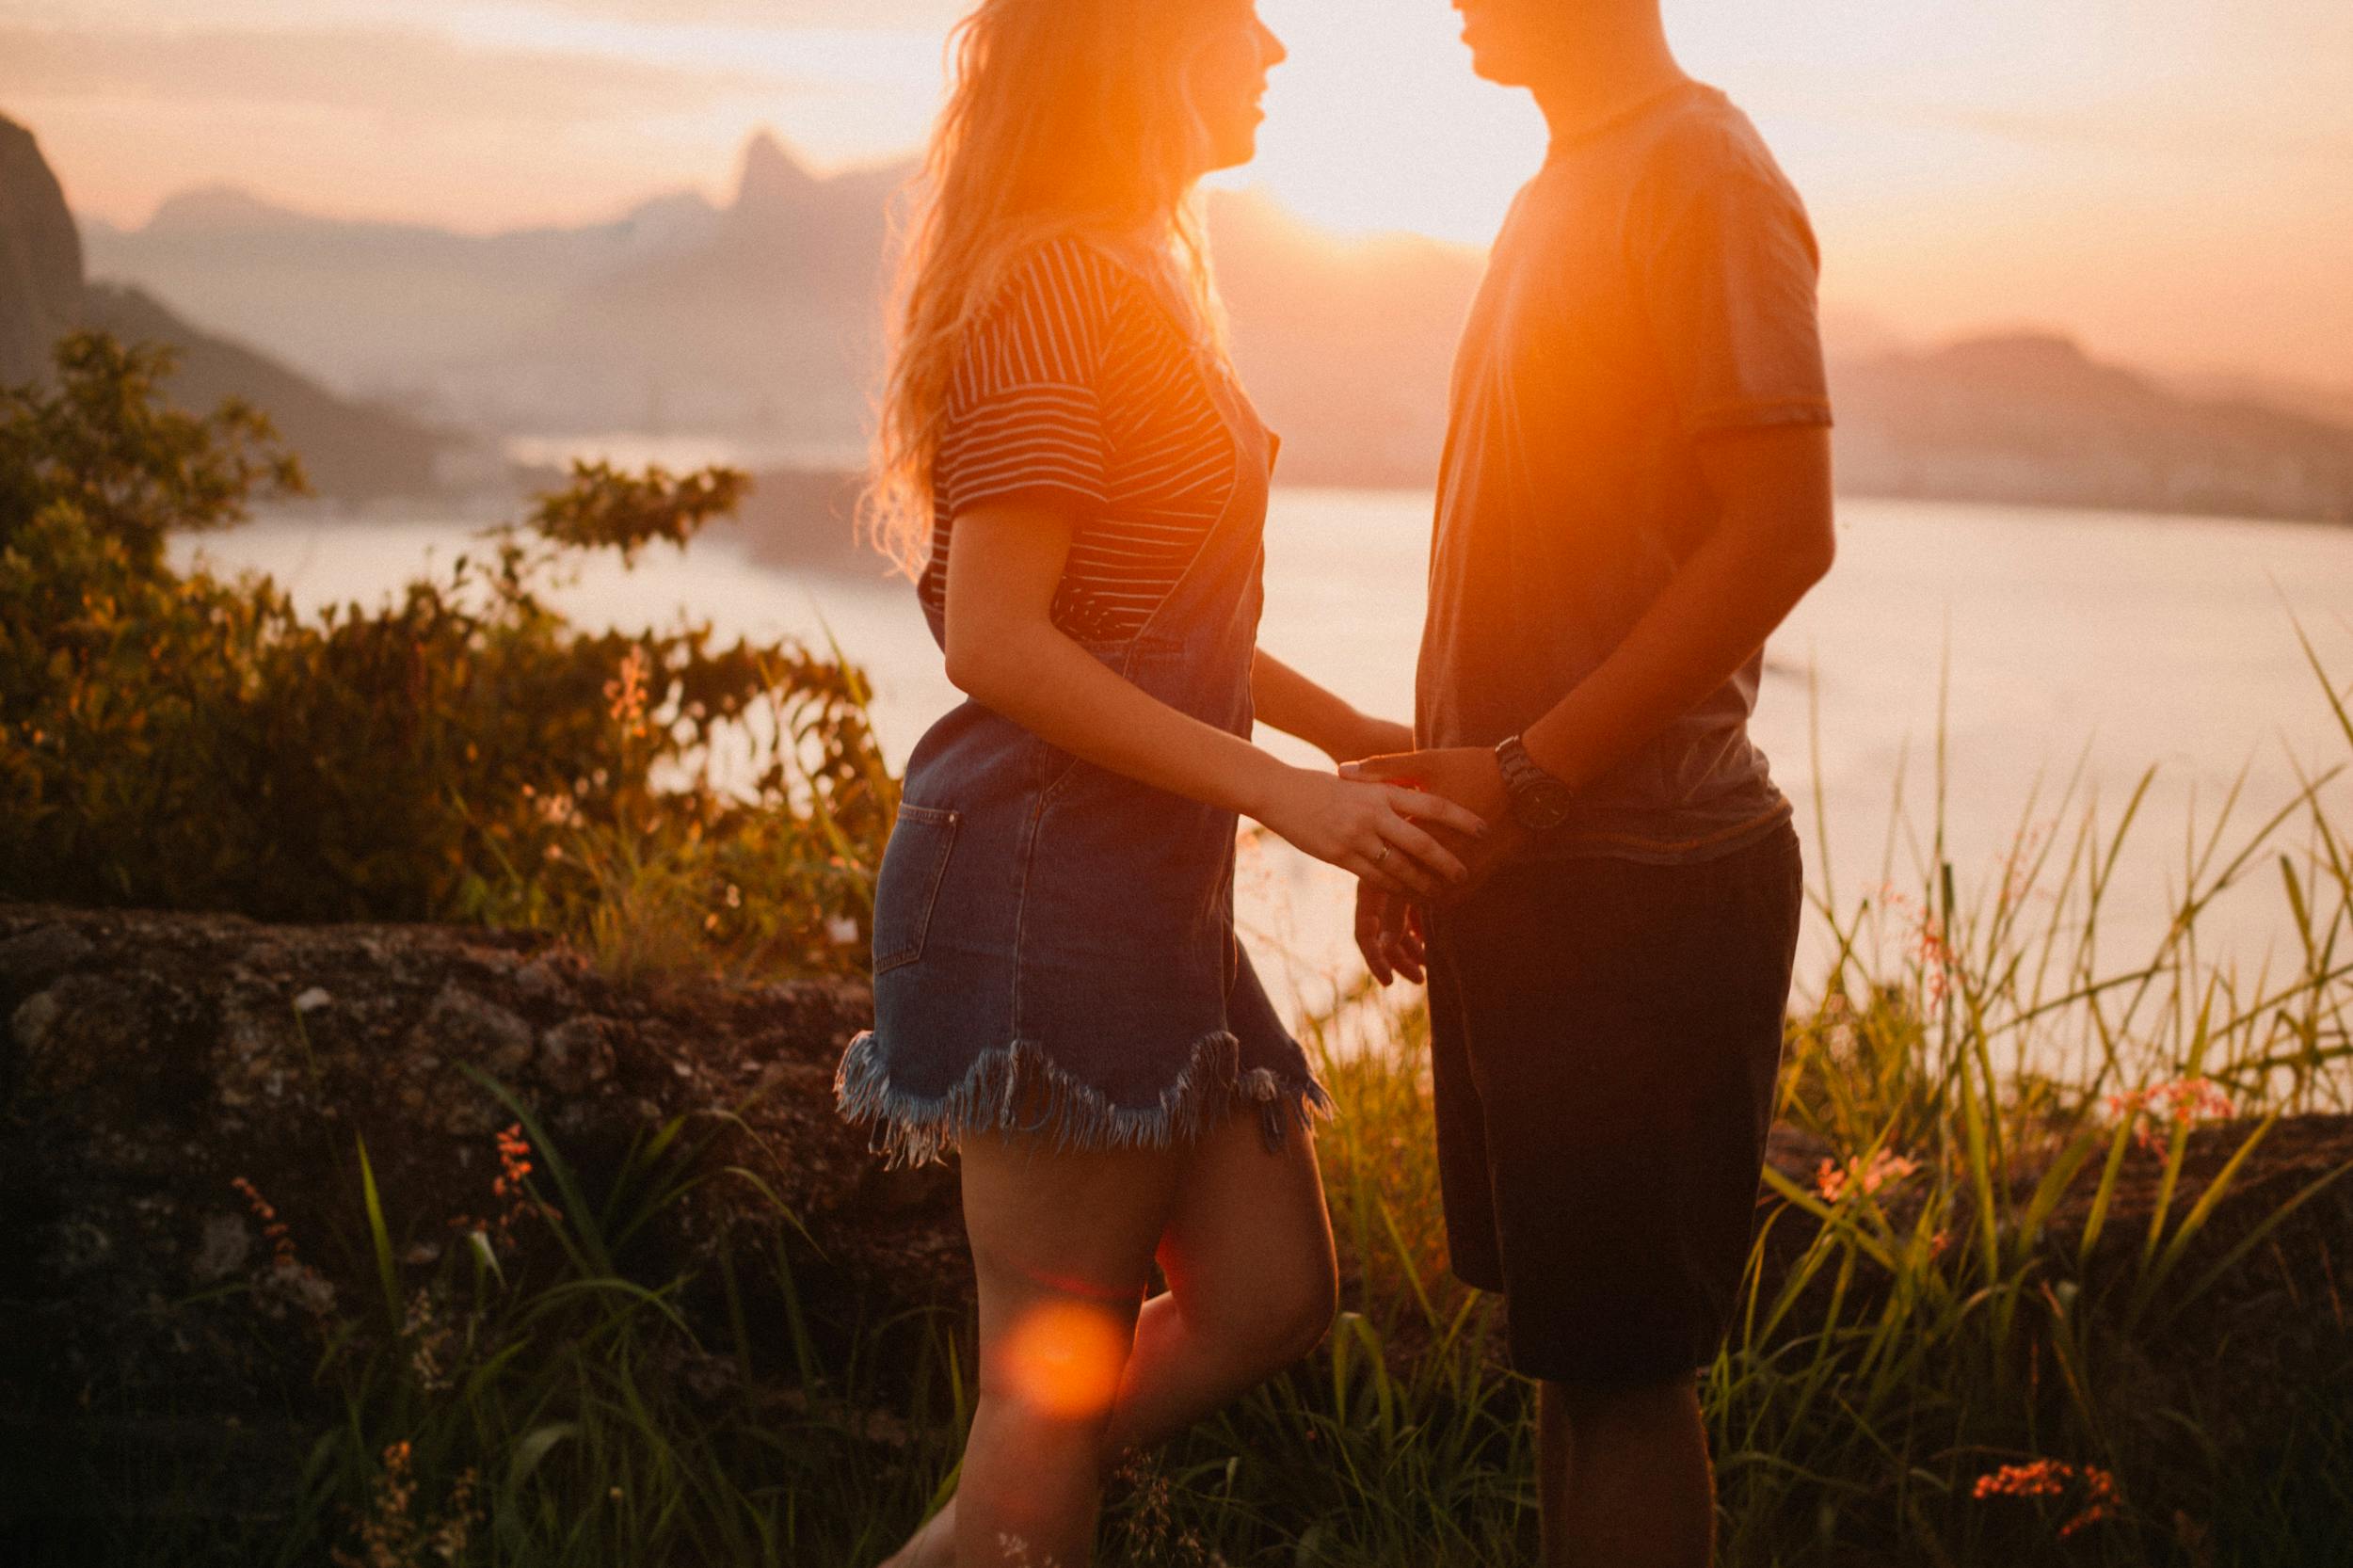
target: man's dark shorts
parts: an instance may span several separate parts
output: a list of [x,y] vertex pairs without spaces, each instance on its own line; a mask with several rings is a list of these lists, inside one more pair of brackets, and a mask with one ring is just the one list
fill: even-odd
[[1662,1382],[1710,1364],[1725,1340],[1750,1250],[1801,914],[1803,871],[1797,835],[1785,821],[1765,838],[1713,860],[1671,866],[1606,857],[1513,864],[1462,904],[1432,914],[1430,979],[1438,1148],[1452,1271],[1472,1287],[1506,1293],[1510,1351],[1516,1370],[1577,1387],[1629,1386]]

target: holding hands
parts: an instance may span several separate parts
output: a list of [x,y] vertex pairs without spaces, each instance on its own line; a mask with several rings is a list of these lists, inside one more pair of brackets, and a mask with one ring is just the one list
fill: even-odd
[[[1487,832],[1469,839],[1457,835],[1446,820],[1433,821],[1431,831],[1460,863],[1465,873],[1441,890],[1420,894],[1437,904],[1450,903],[1468,895],[1526,845],[1531,837],[1513,816],[1499,763],[1493,751],[1481,746],[1376,756],[1342,766],[1342,778],[1412,786],[1491,824]],[[1385,985],[1401,977],[1418,984],[1426,979],[1426,946],[1416,899],[1366,878],[1359,883],[1354,932],[1358,947],[1377,983]]]
[[1305,768],[1284,768],[1255,816],[1298,848],[1353,873],[1365,884],[1397,896],[1434,898],[1467,883],[1473,873],[1461,854],[1437,836],[1462,847],[1477,843],[1492,832],[1483,819],[1441,795],[1397,784],[1355,779]]

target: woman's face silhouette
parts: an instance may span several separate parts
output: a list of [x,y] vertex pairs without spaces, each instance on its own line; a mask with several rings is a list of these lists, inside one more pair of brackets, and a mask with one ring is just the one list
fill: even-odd
[[1194,112],[1205,134],[1202,172],[1244,164],[1256,156],[1257,126],[1265,119],[1261,104],[1272,67],[1287,57],[1287,49],[1258,17],[1254,0],[1196,0],[1205,9],[1204,33],[1186,64],[1186,86]]

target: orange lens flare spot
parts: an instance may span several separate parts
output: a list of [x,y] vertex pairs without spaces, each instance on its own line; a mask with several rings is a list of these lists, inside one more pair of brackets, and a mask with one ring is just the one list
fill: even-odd
[[1067,1419],[1098,1416],[1111,1409],[1130,1347],[1120,1319],[1078,1303],[1057,1302],[1032,1308],[1018,1320],[1005,1337],[1003,1354],[1007,1384],[1020,1400],[1051,1416]]

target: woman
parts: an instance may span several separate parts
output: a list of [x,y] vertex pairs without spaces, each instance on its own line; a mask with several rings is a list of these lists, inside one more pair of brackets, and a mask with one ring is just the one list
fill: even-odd
[[[987,0],[959,26],[952,93],[932,142],[906,257],[870,512],[879,535],[911,574],[963,703],[918,744],[878,884],[874,921],[876,1028],[851,1043],[837,1076],[840,1105],[894,1160],[921,1160],[956,1145],[980,1305],[980,1399],[954,1500],[894,1560],[901,1563],[1083,1563],[1090,1555],[1102,1470],[1119,1453],[1176,1432],[1312,1347],[1330,1321],[1336,1288],[1332,1245],[1307,1118],[1329,1105],[1234,939],[1231,904],[1237,815],[1249,814],[1305,850],[1397,892],[1431,895],[1464,868],[1412,818],[1481,833],[1478,818],[1428,793],[1289,766],[1249,744],[1254,715],[1342,760],[1407,748],[1405,727],[1374,721],[1255,648],[1268,472],[1274,446],[1227,367],[1190,198],[1201,174],[1251,158],[1268,72],[1284,52],[1245,0]],[[1144,1302],[1156,1258],[1171,1288]]]

